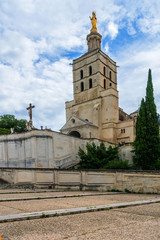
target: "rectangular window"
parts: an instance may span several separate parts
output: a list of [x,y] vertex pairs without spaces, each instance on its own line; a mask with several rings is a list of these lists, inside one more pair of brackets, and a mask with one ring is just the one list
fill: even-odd
[[121,133],[125,133],[125,129],[121,129]]

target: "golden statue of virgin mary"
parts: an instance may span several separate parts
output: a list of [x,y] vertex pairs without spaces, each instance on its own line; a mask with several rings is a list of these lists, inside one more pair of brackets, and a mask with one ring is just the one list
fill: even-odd
[[92,29],[89,31],[93,32],[93,31],[97,32],[97,20],[96,13],[94,12],[92,12],[92,19],[90,16],[90,18],[92,25]]

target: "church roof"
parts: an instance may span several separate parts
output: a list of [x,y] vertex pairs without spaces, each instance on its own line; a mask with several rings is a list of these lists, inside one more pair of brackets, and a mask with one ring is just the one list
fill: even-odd
[[139,111],[139,107],[138,109],[130,114],[130,115],[136,113],[140,112]]
[[76,118],[84,122],[85,123],[86,123],[93,126],[93,125],[95,126],[97,125],[95,125],[91,122],[88,121],[88,119],[82,119],[76,116]]
[[[160,127],[160,115],[158,113],[158,124]],[[137,110],[130,114],[130,115],[136,113],[138,113],[140,108],[137,109]]]
[[[89,125],[93,127],[96,127],[97,129],[97,126],[93,124],[94,123],[88,121],[88,119],[82,119],[78,117],[73,114],[70,118],[60,130],[60,131],[63,130],[67,129],[74,128],[84,125]],[[78,120],[75,122],[71,121],[73,120]]]
[[83,59],[85,56],[86,58],[88,54],[89,55],[93,53],[97,53],[95,52],[99,53],[98,52],[110,61],[112,61],[116,66],[116,62],[114,61],[107,55],[101,50],[98,48],[96,49],[94,49],[90,51],[85,53],[77,58],[73,60],[73,65],[74,63],[74,62],[79,61],[81,61],[81,57]]

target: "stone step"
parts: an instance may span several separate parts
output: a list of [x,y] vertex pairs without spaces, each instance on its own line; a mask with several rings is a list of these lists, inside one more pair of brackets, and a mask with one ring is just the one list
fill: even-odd
[[97,196],[98,194],[98,196],[105,195],[110,195],[121,194],[118,192],[109,192],[107,193],[101,193],[85,194],[75,194],[65,195],[49,196],[42,196],[32,197],[16,198],[12,198],[0,199],[0,202],[16,201],[20,201],[33,200],[51,199],[60,198],[64,198],[79,197],[93,196]]
[[49,217],[63,216],[64,215],[77,214],[90,212],[108,210],[118,208],[120,208],[134,206],[147,204],[158,203],[160,202],[160,197],[159,199],[147,200],[131,202],[118,203],[112,204],[103,205],[95,206],[84,207],[65,209],[53,210],[40,212],[24,213],[18,214],[6,215],[0,216],[0,223],[18,221],[27,220],[44,218]]

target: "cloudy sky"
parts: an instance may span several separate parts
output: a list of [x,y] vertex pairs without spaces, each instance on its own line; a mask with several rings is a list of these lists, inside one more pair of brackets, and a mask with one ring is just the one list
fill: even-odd
[[160,112],[160,0],[90,0],[0,0],[0,115],[7,114],[13,114],[19,119],[23,118],[28,120],[28,115],[26,108],[30,102],[35,105],[33,113],[34,126],[38,128],[42,125],[57,131],[62,127],[65,122],[65,101],[73,100],[72,87],[72,67],[70,64],[73,60],[87,51],[86,35],[90,32],[91,26],[89,17],[95,10],[98,20],[98,32],[103,36],[102,43],[102,50],[116,62],[118,66],[118,81],[119,99],[120,107],[128,113],[135,111],[140,104],[141,99],[145,96],[145,91],[147,80],[148,69],[151,68],[154,88],[155,99],[158,112]]

